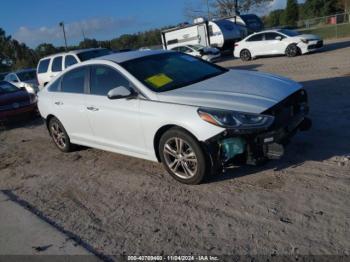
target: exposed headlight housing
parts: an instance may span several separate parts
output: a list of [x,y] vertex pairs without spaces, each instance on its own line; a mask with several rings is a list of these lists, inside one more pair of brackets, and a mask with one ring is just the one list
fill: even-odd
[[256,114],[239,112],[226,110],[215,109],[203,108],[198,109],[198,113],[201,119],[214,125],[226,128],[233,129],[237,132],[241,132],[250,131],[258,129],[265,129],[269,127],[274,121],[274,117],[269,115]]

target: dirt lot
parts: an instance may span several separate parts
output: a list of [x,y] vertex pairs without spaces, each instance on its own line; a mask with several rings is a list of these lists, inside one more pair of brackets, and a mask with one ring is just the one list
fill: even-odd
[[327,44],[323,52],[292,58],[279,57],[258,59],[245,63],[238,60],[226,60],[220,64],[228,67],[271,72],[289,77],[302,83],[309,92],[311,115],[314,125],[311,131],[295,136],[288,148],[285,157],[279,161],[272,161],[262,167],[236,167],[203,185],[187,186],[177,183],[167,175],[160,165],[137,159],[93,149],[85,149],[67,154],[59,152],[51,141],[40,119],[8,126],[0,134],[0,189],[8,189],[37,208],[47,217],[63,228],[75,234],[88,243],[97,251],[107,255],[132,254],[154,255],[161,254],[217,254],[350,254],[350,108],[350,38]]

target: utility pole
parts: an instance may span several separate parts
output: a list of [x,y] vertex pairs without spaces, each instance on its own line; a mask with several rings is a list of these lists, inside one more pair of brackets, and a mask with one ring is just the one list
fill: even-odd
[[62,27],[63,31],[64,38],[65,42],[65,47],[67,52],[68,50],[67,43],[65,30],[64,23],[63,21],[59,23],[59,26]]
[[209,0],[206,0],[207,7],[207,11],[208,21],[209,21],[211,17],[210,16],[209,2]]

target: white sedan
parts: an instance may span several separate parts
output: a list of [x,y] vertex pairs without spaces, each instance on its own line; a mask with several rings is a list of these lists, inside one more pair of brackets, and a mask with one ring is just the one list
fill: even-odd
[[211,62],[213,62],[219,59],[221,55],[220,50],[214,47],[206,47],[198,44],[196,45],[183,45],[175,47],[170,50],[172,50],[188,54],[202,59]]
[[299,54],[303,54],[314,51],[323,47],[323,43],[322,39],[318,36],[309,34],[301,34],[295,31],[284,29],[277,30],[270,30],[264,31],[250,35],[244,39],[239,42],[235,43],[234,56],[240,58],[244,61],[247,61],[254,58],[259,56],[280,55],[284,54],[289,57],[293,57]]
[[4,79],[5,81],[9,82],[19,88],[25,88],[28,93],[36,94],[39,90],[38,86],[39,86],[36,76],[36,69],[25,69],[7,74]]
[[238,159],[245,159],[248,164],[256,164],[263,160],[279,158],[283,153],[283,145],[295,131],[309,129],[311,122],[306,116],[308,110],[306,93],[300,84],[285,78],[257,72],[237,70],[229,70],[188,55],[170,51],[137,51],[115,54],[91,60],[72,66],[58,76],[40,92],[38,105],[41,115],[46,121],[49,132],[56,146],[62,151],[67,152],[73,149],[74,144],[87,146],[149,160],[162,162],[166,170],[177,180],[189,184],[199,184],[208,174],[215,173],[232,164]]

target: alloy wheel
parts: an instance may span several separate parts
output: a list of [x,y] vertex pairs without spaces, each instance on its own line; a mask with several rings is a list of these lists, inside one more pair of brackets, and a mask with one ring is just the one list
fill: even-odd
[[64,132],[61,128],[59,124],[57,122],[53,122],[51,126],[51,133],[54,141],[59,148],[64,149],[66,146],[67,140],[66,136]]
[[190,145],[183,139],[178,137],[175,137],[168,139],[164,145],[163,151],[166,164],[171,171],[177,176],[183,179],[189,179],[195,176],[197,172],[197,167],[198,163],[197,157],[194,151]]

